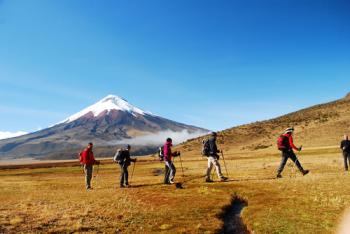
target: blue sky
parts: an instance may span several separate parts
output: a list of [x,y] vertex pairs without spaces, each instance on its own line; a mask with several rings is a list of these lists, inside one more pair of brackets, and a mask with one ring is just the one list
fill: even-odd
[[223,129],[241,124],[273,117],[316,104],[340,98],[350,91],[350,2],[345,0],[267,0],[193,1],[189,0],[169,1],[152,0],[137,1],[38,0],[34,1],[0,0],[0,131],[34,131],[49,126],[90,105],[109,94],[115,94],[123,97],[136,106],[170,119],[215,130]]

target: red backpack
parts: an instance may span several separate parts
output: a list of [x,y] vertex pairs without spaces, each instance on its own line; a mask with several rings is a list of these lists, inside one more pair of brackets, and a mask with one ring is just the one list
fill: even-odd
[[277,140],[277,148],[282,151],[289,148],[290,147],[289,144],[289,139],[288,137],[284,135],[280,135]]

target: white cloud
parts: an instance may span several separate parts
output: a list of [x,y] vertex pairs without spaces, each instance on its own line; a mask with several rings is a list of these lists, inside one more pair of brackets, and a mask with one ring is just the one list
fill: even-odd
[[29,133],[23,131],[13,132],[1,132],[0,130],[0,140],[3,139],[11,138],[27,134]]
[[126,139],[115,143],[120,144],[141,145],[158,145],[163,144],[166,140],[168,137],[172,138],[174,144],[178,144],[190,139],[205,135],[208,132],[198,131],[192,133],[188,132],[190,131],[184,130],[180,132],[175,132],[168,130],[167,131],[163,131],[155,134],[152,134],[136,137],[132,139]]

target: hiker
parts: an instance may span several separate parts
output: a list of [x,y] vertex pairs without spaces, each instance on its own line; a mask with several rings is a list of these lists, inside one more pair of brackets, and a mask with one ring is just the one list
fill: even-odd
[[[176,172],[176,168],[172,160],[173,156],[174,157],[180,156],[180,153],[176,151],[173,153],[171,149],[172,145],[172,140],[171,138],[167,138],[166,143],[165,143],[163,148],[164,154],[164,160],[167,170],[165,170],[165,174],[164,183],[167,184],[173,184],[175,183],[174,180]],[[167,171],[168,169],[168,173]]]
[[[167,165],[165,165],[164,172],[164,179],[163,183],[165,184],[169,184],[169,177],[170,173],[169,169]],[[164,161],[164,146],[160,147],[159,146],[158,154],[160,162]]]
[[348,135],[345,134],[344,136],[344,140],[341,143],[340,147],[342,150],[344,159],[344,163],[345,171],[348,171],[348,161],[350,165],[350,142],[348,138]]
[[278,148],[282,153],[282,159],[279,168],[277,172],[277,178],[282,178],[281,174],[287,162],[288,158],[290,158],[295,164],[303,175],[309,174],[309,170],[304,170],[299,161],[293,150],[299,151],[299,153],[302,149],[302,145],[298,148],[294,145],[293,140],[293,138],[294,128],[289,128],[285,130],[285,132],[278,139]]
[[90,142],[87,147],[87,148],[83,150],[80,154],[80,163],[83,165],[85,174],[86,188],[87,190],[91,190],[92,189],[91,185],[91,181],[93,172],[93,165],[99,165],[100,163],[100,162],[95,160],[94,155],[92,150],[93,148],[93,143]]
[[229,179],[223,175],[221,171],[221,167],[219,161],[220,156],[217,154],[220,153],[220,152],[217,147],[216,141],[217,137],[217,133],[216,132],[212,132],[211,135],[212,136],[208,139],[206,144],[208,144],[208,155],[207,153],[208,161],[208,165],[206,173],[206,182],[213,182],[213,181],[210,177],[213,166],[215,166],[215,167],[218,177],[222,181],[226,181]]
[[131,145],[127,145],[125,149],[118,149],[118,150],[114,157],[114,161],[118,163],[119,164],[121,169],[120,182],[120,188],[122,188],[129,187],[128,174],[128,168],[131,164],[131,162],[132,162],[136,163],[137,159],[132,159],[130,156]]

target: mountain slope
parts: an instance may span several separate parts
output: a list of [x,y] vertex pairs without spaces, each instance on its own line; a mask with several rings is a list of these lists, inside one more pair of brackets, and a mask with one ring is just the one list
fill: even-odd
[[[325,104],[318,105],[298,111],[273,119],[249,124],[236,127],[222,131],[219,135],[218,142],[221,147],[231,153],[254,153],[271,151],[276,152],[276,141],[278,136],[288,127],[295,126],[295,141],[296,145],[302,145],[305,147],[315,147],[338,146],[345,132],[350,135],[350,93],[345,98]],[[178,147],[188,153],[199,155],[203,137],[191,140]]]
[[[126,140],[133,139],[137,137],[152,134],[157,134],[164,131],[177,132],[181,132],[186,131],[190,134],[199,134],[207,131],[207,130],[183,124],[157,116],[133,106],[123,99],[117,96],[110,95],[95,104],[73,115],[61,122],[49,128],[30,134],[10,139],[0,141],[0,156],[5,157],[11,157],[62,158],[69,158],[76,157],[77,152],[89,142],[94,142],[96,148],[96,152],[100,155],[110,156],[114,152],[116,147]],[[140,145],[133,148],[139,153],[146,153],[151,149]],[[161,139],[158,144],[162,143],[163,139]],[[153,150],[154,146],[149,145]]]

